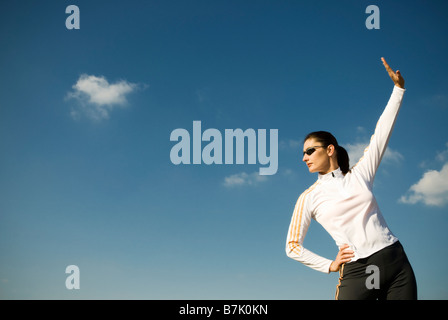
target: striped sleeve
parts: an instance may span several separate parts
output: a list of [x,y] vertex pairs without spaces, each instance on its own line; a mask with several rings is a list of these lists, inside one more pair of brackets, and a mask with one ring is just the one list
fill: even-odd
[[309,207],[310,193],[317,183],[308,189],[301,195],[296,203],[287,235],[286,248],[286,252],[287,256],[302,263],[307,266],[319,271],[326,273],[329,273],[329,269],[332,262],[331,260],[324,258],[310,251],[303,247],[303,242],[309,226],[311,222],[312,213]]
[[366,181],[373,182],[377,169],[386,150],[396,119],[400,109],[405,89],[395,86],[388,102],[384,110],[377,123],[374,134],[371,137],[369,145],[364,151],[364,155],[352,169],[362,174]]

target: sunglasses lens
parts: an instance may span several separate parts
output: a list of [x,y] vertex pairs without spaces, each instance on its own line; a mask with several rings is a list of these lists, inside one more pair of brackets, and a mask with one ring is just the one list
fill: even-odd
[[305,154],[310,155],[317,149],[314,148],[311,148],[307,149],[304,153],[304,154],[307,153]]

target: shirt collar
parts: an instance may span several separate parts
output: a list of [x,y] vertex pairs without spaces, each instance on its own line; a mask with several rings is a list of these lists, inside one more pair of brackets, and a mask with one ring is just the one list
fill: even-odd
[[320,181],[324,181],[336,178],[343,178],[344,176],[344,175],[339,167],[337,169],[333,171],[326,174],[318,174],[318,178]]

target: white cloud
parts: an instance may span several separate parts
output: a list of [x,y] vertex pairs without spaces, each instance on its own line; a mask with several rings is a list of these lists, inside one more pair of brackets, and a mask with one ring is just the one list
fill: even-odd
[[448,160],[448,143],[446,143],[446,145],[447,149],[441,152],[437,152],[436,160],[443,162],[447,160]]
[[429,206],[437,206],[441,207],[448,204],[448,163],[445,163],[440,171],[434,170],[427,171],[417,183],[411,186],[408,192],[409,194],[401,197],[399,201],[403,203],[411,204],[415,204],[418,202],[422,202]]
[[233,187],[251,185],[249,186],[257,185],[260,183],[267,181],[267,177],[263,175],[259,175],[258,171],[251,174],[248,174],[244,172],[241,173],[232,175],[224,178],[224,186],[229,187]]
[[428,96],[421,99],[420,102],[425,107],[433,107],[444,108],[448,107],[448,95],[444,94],[435,94]]
[[387,147],[386,151],[383,157],[382,161],[388,163],[393,163],[397,164],[401,162],[404,158],[402,154],[395,150],[390,148],[391,147]]
[[346,144],[344,147],[346,148],[348,155],[349,153],[350,165],[352,166],[357,163],[362,156],[366,147],[367,147],[368,143],[367,144],[363,143],[358,143],[356,144]]
[[[349,155],[350,161],[350,166],[354,166],[359,160],[363,155],[364,153],[365,148],[370,144],[368,143],[358,143],[354,144],[347,144],[344,146],[346,149]],[[403,155],[397,151],[392,149],[388,146],[382,160],[383,162],[392,163],[398,163],[403,160]]]
[[79,118],[82,113],[94,120],[100,120],[109,118],[109,114],[115,107],[119,106],[124,107],[127,103],[126,96],[138,88],[137,84],[131,83],[124,80],[121,80],[115,83],[109,83],[105,77],[103,76],[98,77],[93,75],[82,74],[74,86],[72,86],[73,90],[66,95],[68,99],[73,98],[77,99],[80,103],[79,109],[74,109],[70,112],[73,118]]
[[362,134],[364,135],[366,133],[366,129],[364,127],[360,126],[359,126],[356,128],[357,132],[358,135]]
[[303,144],[301,141],[290,139],[286,140],[281,140],[279,143],[279,148],[283,150],[293,150],[301,153],[300,150],[302,148]]

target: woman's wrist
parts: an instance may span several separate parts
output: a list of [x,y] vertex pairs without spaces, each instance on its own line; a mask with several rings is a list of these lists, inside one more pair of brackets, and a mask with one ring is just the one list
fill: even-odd
[[335,261],[332,261],[330,265],[329,270],[331,272],[335,272],[339,270],[335,270],[334,265]]

